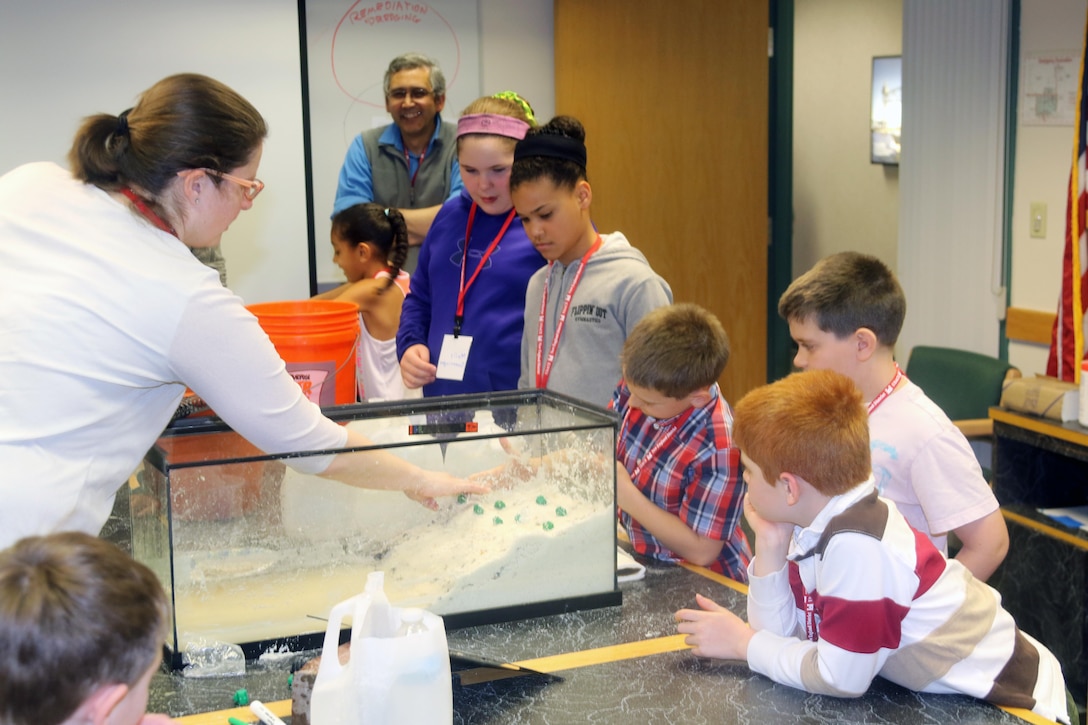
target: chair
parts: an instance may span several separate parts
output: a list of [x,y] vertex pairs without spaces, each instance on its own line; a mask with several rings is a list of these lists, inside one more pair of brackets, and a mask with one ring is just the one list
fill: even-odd
[[946,414],[968,438],[992,436],[993,426],[988,414],[989,407],[998,405],[1006,379],[1021,377],[1020,371],[1008,362],[983,354],[950,348],[927,346],[916,346],[912,350],[905,369],[906,376],[920,387]]

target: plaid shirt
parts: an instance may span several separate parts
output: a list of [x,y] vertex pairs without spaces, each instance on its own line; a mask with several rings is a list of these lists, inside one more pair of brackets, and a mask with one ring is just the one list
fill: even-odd
[[[693,408],[668,421],[660,421],[628,407],[630,392],[622,380],[613,395],[610,407],[624,417],[615,456],[630,473],[642,462],[635,486],[657,506],[677,516],[699,535],[725,542],[718,558],[708,568],[740,581],[746,581],[746,567],[751,558],[750,548],[740,524],[745,486],[740,475],[740,453],[731,440],[732,412],[715,383],[711,390],[711,401],[701,408]],[[680,559],[626,512],[620,511],[620,519],[637,553],[675,563]],[[652,460],[642,461],[661,437],[670,435],[671,427],[668,422],[679,426],[664,445],[660,445]]]

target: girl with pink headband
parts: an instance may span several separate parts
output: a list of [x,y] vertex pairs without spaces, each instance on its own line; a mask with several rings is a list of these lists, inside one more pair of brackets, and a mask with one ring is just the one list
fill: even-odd
[[410,292],[403,305],[397,341],[402,377],[409,388],[422,387],[425,397],[516,389],[520,367],[519,352],[523,326],[525,293],[530,276],[546,262],[527,239],[510,197],[509,180],[516,144],[535,123],[530,106],[516,94],[507,92],[477,99],[464,110],[457,127],[458,157],[464,188],[460,196],[444,203],[422,245],[418,266],[411,279]]

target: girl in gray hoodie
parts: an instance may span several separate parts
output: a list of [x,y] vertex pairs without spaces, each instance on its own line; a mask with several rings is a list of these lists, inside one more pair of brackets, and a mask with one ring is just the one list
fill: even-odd
[[546,388],[605,407],[621,377],[620,354],[629,331],[651,310],[672,303],[672,292],[666,281],[652,270],[644,255],[619,232],[599,234],[591,219],[592,190],[587,179],[585,129],[574,117],[557,116],[542,127],[532,128],[516,147],[510,182],[512,200],[531,243],[549,263],[530,278],[526,296],[519,388]]

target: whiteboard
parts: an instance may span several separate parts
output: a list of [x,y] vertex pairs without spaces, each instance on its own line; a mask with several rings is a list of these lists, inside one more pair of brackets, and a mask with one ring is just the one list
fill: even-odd
[[305,0],[305,11],[313,181],[315,250],[318,283],[344,281],[341,271],[331,260],[330,220],[340,167],[351,141],[362,131],[392,122],[385,109],[383,77],[390,60],[404,52],[421,52],[436,59],[447,80],[447,98],[442,120],[455,123],[464,107],[480,95],[478,16],[477,3],[463,0],[435,0],[428,2],[401,0]]
[[240,92],[262,112],[270,127],[258,176],[268,185],[251,210],[242,213],[223,237],[230,287],[248,302],[304,297],[309,295],[305,170],[303,149],[298,0],[192,0],[164,3],[141,0],[53,0],[49,2],[5,2],[0,10],[0,85],[6,95],[0,109],[0,174],[29,161],[53,160],[66,166],[66,154],[82,117],[99,112],[117,113],[133,105],[138,95],[162,77],[179,72],[196,72],[213,76]]

